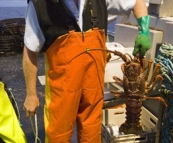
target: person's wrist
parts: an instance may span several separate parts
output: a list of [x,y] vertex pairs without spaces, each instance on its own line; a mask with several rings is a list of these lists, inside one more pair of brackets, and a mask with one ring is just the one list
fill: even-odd
[[150,17],[148,14],[147,16],[143,16],[137,19],[139,26],[139,34],[143,34],[149,36],[150,34],[149,28],[150,26]]

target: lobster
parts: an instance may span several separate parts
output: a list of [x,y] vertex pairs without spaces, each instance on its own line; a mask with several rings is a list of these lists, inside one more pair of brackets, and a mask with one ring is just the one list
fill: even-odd
[[[110,50],[101,48],[87,48],[85,52],[89,53],[91,51],[96,50],[100,50],[106,52],[106,58],[108,63],[111,58],[111,54],[109,53],[112,53],[120,58],[125,62],[121,66],[122,71],[124,75],[123,80],[122,80],[115,76],[113,76],[113,78],[119,85],[123,87],[124,91],[125,92],[120,92],[113,90],[110,91],[115,94],[116,97],[123,96],[123,95],[127,97],[126,106],[126,121],[120,127],[119,131],[124,133],[127,134],[133,134],[140,135],[142,132],[142,126],[140,123],[140,118],[142,107],[142,101],[147,99],[158,100],[162,101],[166,107],[167,105],[165,101],[162,97],[149,97],[144,94],[147,94],[153,90],[157,83],[158,82],[160,81],[160,86],[162,83],[162,75],[159,74],[160,67],[161,67],[159,63],[156,64],[152,76],[149,81],[150,82],[147,82],[153,61],[154,60],[150,59],[147,66],[145,64],[145,59],[141,59],[139,58],[140,56],[138,55],[133,58],[128,54],[123,54],[120,52],[115,50],[115,51]],[[144,71],[147,69],[147,72]]]
[[[114,51],[113,53],[121,58],[124,62],[121,66],[121,69],[123,73],[123,80],[119,79],[118,77],[114,76],[113,77],[116,83],[123,87],[124,91],[125,92],[120,92],[113,90],[110,91],[115,94],[116,97],[124,96],[127,98],[126,103],[126,121],[120,127],[119,131],[124,133],[125,134],[133,134],[140,135],[142,132],[142,126],[140,123],[140,118],[142,105],[142,101],[148,99],[158,100],[162,101],[167,107],[166,103],[162,97],[149,97],[144,94],[147,94],[154,89],[155,85],[160,81],[160,86],[162,83],[162,77],[158,72],[160,68],[160,64],[156,64],[153,73],[149,82],[147,82],[152,64],[153,60],[149,59],[147,67],[145,64],[145,59],[141,59],[137,56],[132,59],[131,55],[126,54],[122,54],[122,53],[118,51]],[[146,68],[148,70],[145,72]]]

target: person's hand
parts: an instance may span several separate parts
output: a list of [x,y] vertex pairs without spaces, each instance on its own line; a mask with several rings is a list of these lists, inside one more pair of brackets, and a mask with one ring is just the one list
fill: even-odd
[[26,98],[24,104],[24,109],[26,113],[26,116],[29,117],[34,116],[36,114],[37,110],[37,109],[39,106],[39,100],[37,96],[35,95],[31,96],[26,96]]
[[140,58],[143,58],[148,50],[150,49],[151,45],[151,40],[149,31],[150,17],[151,16],[145,16],[140,18],[139,17],[138,21],[140,28],[140,30],[138,36],[136,37],[135,44],[133,52],[134,57],[135,56],[139,53]]
[[133,54],[135,56],[139,53],[140,58],[143,58],[148,50],[150,49],[151,45],[151,41],[150,36],[145,35],[143,34],[139,34],[136,39],[135,42],[135,44]]

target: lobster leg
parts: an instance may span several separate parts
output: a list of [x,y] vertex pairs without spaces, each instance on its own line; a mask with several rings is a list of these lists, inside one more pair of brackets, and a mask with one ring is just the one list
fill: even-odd
[[[111,93],[114,93],[114,96],[117,97],[124,96],[124,92],[113,90],[111,90]],[[117,84],[118,82],[118,86],[119,84],[123,89],[123,81],[119,78],[115,76],[113,76],[113,80],[114,79]]]
[[113,78],[117,84],[118,83],[122,88],[123,86],[123,81],[119,78],[115,76],[113,76]]
[[114,93],[114,96],[118,98],[124,96],[124,92],[120,92],[115,90],[111,90],[111,93]]
[[[160,82],[160,86],[162,83],[162,81],[163,79],[161,75],[157,75],[159,70],[160,70],[160,64],[156,64],[154,71],[149,83],[146,85],[146,89],[145,92],[146,94],[153,90],[153,89],[157,83],[159,80]],[[162,101],[165,106],[167,106],[166,102],[165,101],[162,97],[150,97],[144,96],[144,99],[154,100],[158,100]],[[150,69],[152,64],[152,60],[149,60],[148,63],[148,69],[149,67],[148,72]],[[149,71],[148,73],[147,71],[147,75],[145,79],[147,80],[148,78]],[[149,88],[149,87],[151,84],[152,86]],[[156,75],[156,79],[155,77]]]
[[147,68],[147,72],[145,78],[145,80],[147,80],[151,69],[151,64],[152,66],[153,60],[151,58],[148,62],[148,65],[145,69]]
[[146,85],[146,88],[145,93],[147,93],[153,90],[153,89],[159,80],[160,82],[160,86],[162,83],[162,81],[163,79],[161,75],[157,75],[153,83],[152,82],[152,86],[149,88],[148,86],[149,84]]
[[158,71],[159,71],[161,66],[159,65],[161,64],[156,64],[151,78],[148,84],[147,85],[148,88],[152,83],[154,79],[158,73]]
[[162,102],[166,107],[168,106],[164,99],[161,97],[149,97],[145,96],[144,95],[143,100],[158,100]]
[[[114,94],[115,97],[119,97],[122,96],[120,97],[124,96],[124,92],[119,91],[121,92],[115,90],[111,90],[111,93],[115,93]],[[117,84],[118,82],[118,86],[119,84],[123,89],[123,80],[122,80],[119,78],[115,76],[113,76],[113,80],[114,79]]]

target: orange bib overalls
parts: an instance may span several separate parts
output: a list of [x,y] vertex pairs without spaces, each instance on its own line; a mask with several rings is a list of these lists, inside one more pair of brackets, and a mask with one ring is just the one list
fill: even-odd
[[75,123],[77,123],[78,143],[101,143],[101,134],[102,112],[103,100],[104,78],[104,73],[106,61],[106,53],[100,50],[91,50],[99,48],[106,49],[105,42],[105,35],[104,30],[99,30],[96,28],[93,29],[84,33],[71,31],[67,34],[57,38],[47,51],[44,53],[45,57],[45,72],[46,76],[45,95],[46,102],[45,103],[45,113],[44,117],[46,134],[46,143],[70,143]]

